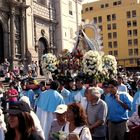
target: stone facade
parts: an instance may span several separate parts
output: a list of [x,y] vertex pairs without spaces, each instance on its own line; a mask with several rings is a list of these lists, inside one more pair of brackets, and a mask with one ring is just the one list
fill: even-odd
[[75,34],[81,21],[81,2],[78,0],[67,0],[69,1],[63,0],[1,0],[0,3],[0,63],[4,62],[4,58],[8,58],[12,65],[18,65],[21,61],[25,64],[29,64],[32,60],[40,62],[39,61],[42,55],[48,52],[56,53],[54,54],[58,55],[63,49],[68,48],[70,51],[73,46]]

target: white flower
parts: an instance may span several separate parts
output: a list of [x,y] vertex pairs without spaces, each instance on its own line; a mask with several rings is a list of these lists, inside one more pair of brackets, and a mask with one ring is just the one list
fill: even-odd
[[56,56],[50,53],[46,53],[48,54],[44,54],[41,59],[41,64],[44,75],[45,74],[49,71],[52,72],[56,70],[58,68],[56,67],[57,61]]
[[98,51],[95,51],[91,50],[87,52],[86,52],[83,58],[83,62],[82,60],[83,64],[83,70],[85,74],[91,75],[95,75],[100,71],[102,71],[102,63],[101,56]]
[[115,76],[117,73],[117,62],[114,56],[110,55],[104,55],[102,59],[102,63],[103,73],[107,76]]

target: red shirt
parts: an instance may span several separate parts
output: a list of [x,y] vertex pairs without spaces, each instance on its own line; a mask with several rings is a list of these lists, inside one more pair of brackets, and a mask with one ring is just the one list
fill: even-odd
[[8,100],[11,101],[17,101],[18,93],[16,89],[9,89],[8,92],[8,96],[13,96],[13,95],[17,97],[9,97]]

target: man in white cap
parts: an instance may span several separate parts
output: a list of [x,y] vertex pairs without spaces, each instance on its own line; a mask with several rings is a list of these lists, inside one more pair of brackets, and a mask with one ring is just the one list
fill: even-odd
[[56,139],[52,136],[55,134],[61,130],[62,130],[66,123],[67,122],[66,119],[67,105],[63,104],[59,104],[61,105],[58,105],[55,111],[56,119],[55,118],[51,125],[51,129],[49,135],[49,139],[47,140],[54,140]]

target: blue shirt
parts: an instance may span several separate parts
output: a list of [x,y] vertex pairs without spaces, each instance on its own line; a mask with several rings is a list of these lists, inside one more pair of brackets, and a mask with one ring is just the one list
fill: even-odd
[[69,104],[70,102],[70,93],[71,95],[70,91],[64,88],[62,89],[60,94],[63,96],[65,104]]
[[63,98],[61,94],[60,96],[60,93],[55,90],[49,89],[49,90],[42,92],[39,96],[39,98],[37,102],[37,107],[38,107],[43,110],[47,112],[53,112],[55,111],[57,106],[60,104],[65,104]]
[[[128,118],[128,110],[122,107],[116,100],[115,96],[111,94],[108,96],[107,95],[105,100],[107,104],[108,108],[108,120],[117,122],[125,120],[129,119]],[[120,100],[124,103],[127,104],[127,105],[130,109],[132,105],[132,103],[128,96],[126,95],[128,94],[123,93],[119,93]]]
[[76,91],[76,94],[80,92],[83,97],[85,97],[85,92],[86,88],[83,86],[81,89]]
[[140,88],[135,94],[133,98],[132,107],[132,115],[136,110],[136,102],[139,97],[140,99]]
[[32,108],[34,108],[35,102],[35,95],[33,90],[31,89],[30,89],[26,91],[22,91],[21,96],[20,94],[21,98],[23,96],[27,96],[28,97]]
[[77,91],[75,91],[71,90],[70,93],[70,103],[74,103],[75,101],[74,97],[77,93]]

